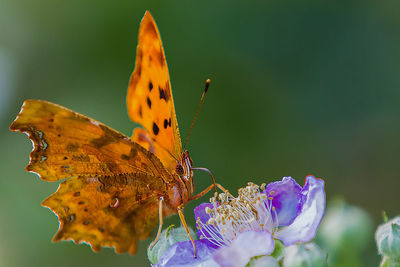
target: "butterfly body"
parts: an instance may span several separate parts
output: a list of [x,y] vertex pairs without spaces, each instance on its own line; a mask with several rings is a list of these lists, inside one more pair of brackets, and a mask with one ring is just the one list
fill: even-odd
[[[166,203],[163,207],[169,210],[172,208],[173,215],[177,213],[179,208],[185,206],[190,200],[194,192],[194,187],[193,172],[192,168],[193,162],[189,155],[189,153],[187,150],[182,153],[181,160],[177,162],[175,169],[174,182],[169,184],[166,191],[165,190],[166,194],[162,195]],[[168,216],[172,214],[168,214]]]
[[58,217],[60,225],[52,241],[71,240],[77,243],[89,243],[94,251],[98,251],[103,247],[114,247],[118,253],[126,252],[135,253],[138,239],[145,239],[151,234],[160,217],[175,214],[191,199],[194,189],[192,162],[188,152],[182,148],[172,95],[167,65],[161,40],[157,27],[150,13],[146,12],[140,27],[135,69],[130,80],[127,97],[128,114],[132,120],[141,124],[144,128],[135,128],[132,137],[128,137],[95,120],[56,104],[40,100],[26,100],[23,104],[20,112],[10,127],[11,130],[26,133],[33,144],[27,171],[35,173],[44,181],[61,181],[56,192],[43,201],[42,205],[51,209]]

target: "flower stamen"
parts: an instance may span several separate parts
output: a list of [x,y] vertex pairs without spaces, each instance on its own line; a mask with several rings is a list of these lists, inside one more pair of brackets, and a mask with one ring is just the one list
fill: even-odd
[[247,186],[238,190],[238,197],[234,198],[224,193],[214,195],[210,200],[213,206],[212,208],[206,206],[205,211],[211,217],[205,224],[198,219],[199,230],[201,231],[202,237],[219,247],[229,245],[240,233],[248,231],[265,231],[274,232],[277,227],[277,216],[275,207],[273,207],[272,202],[274,198],[272,196],[275,192],[271,191],[268,196],[259,190],[265,190],[265,183],[260,186],[249,182]]

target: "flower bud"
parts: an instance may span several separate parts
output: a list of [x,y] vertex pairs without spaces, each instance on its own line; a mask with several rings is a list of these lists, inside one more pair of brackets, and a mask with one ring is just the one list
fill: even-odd
[[[148,247],[147,253],[149,261],[153,264],[157,264],[160,258],[169,247],[178,242],[190,240],[188,235],[184,227],[175,228],[173,224],[166,229],[161,232],[158,240],[153,247]],[[189,231],[191,235],[195,240],[197,236],[189,226]]]
[[283,260],[283,267],[323,267],[328,266],[327,261],[327,255],[314,243],[299,243],[299,244],[287,247],[285,250],[285,254]]
[[377,229],[375,236],[379,254],[391,259],[392,261],[395,260],[400,264],[400,215],[384,224],[380,225]]
[[347,205],[343,200],[337,200],[328,206],[327,211],[319,229],[318,238],[319,243],[325,250],[329,252],[329,257],[332,259],[348,257],[348,252],[350,252],[354,255],[361,253],[369,242],[370,234],[372,230],[372,224],[371,219],[365,211],[355,206]]

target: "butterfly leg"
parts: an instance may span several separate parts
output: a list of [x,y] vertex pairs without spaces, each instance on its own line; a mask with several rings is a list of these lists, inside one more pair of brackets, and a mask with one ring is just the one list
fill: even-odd
[[183,210],[183,206],[181,204],[178,208],[178,214],[180,218],[181,222],[185,229],[188,235],[193,246],[194,252],[194,258],[197,258],[196,249],[196,247],[193,239],[189,231],[184,215],[182,211]]
[[203,196],[211,190],[216,186],[220,189],[225,193],[231,197],[233,197],[224,187],[217,183],[218,184],[213,184],[209,186],[201,192],[193,196],[191,196],[190,200],[194,200],[198,199]]
[[162,203],[164,199],[165,198],[161,197],[159,199],[159,226],[157,234],[155,240],[151,243],[149,247],[150,249],[156,244],[158,240],[162,229],[163,221],[162,204]]

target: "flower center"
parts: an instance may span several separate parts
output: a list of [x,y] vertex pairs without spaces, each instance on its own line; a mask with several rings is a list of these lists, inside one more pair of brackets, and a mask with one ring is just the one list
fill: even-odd
[[210,242],[219,247],[229,245],[240,233],[248,231],[268,231],[273,234],[279,224],[277,220],[277,215],[272,203],[274,192],[272,191],[267,195],[259,191],[265,189],[265,184],[259,186],[249,182],[247,186],[238,190],[238,197],[234,198],[229,196],[224,193],[217,194],[209,200],[213,204],[213,208],[206,207],[206,212],[210,217],[206,223],[201,222],[200,218],[197,219],[198,228],[202,234],[200,238],[206,238]]

